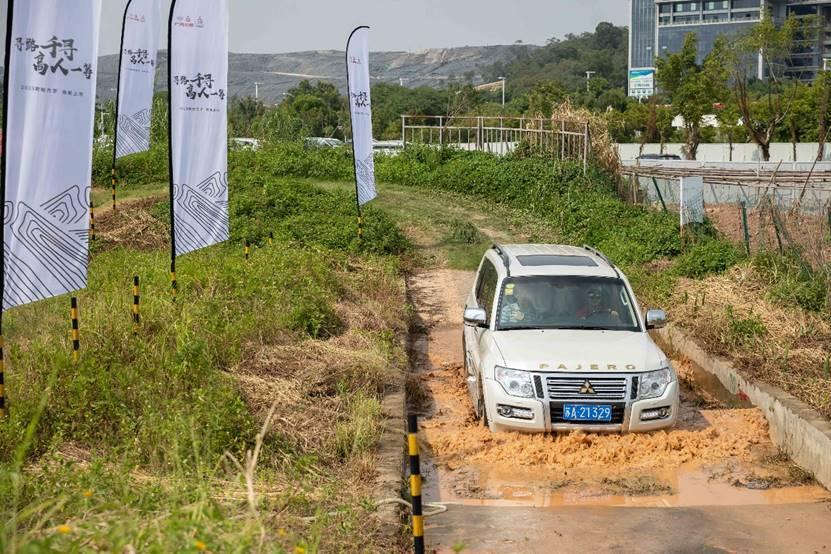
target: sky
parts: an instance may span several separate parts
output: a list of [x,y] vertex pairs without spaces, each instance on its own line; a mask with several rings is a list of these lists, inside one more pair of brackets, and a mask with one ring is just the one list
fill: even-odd
[[[276,53],[310,50],[343,49],[348,35],[355,26],[363,24],[372,26],[371,49],[377,51],[413,51],[422,49],[472,45],[511,44],[518,40],[528,44],[544,44],[547,39],[592,30],[600,20],[622,25],[627,24],[627,0],[354,0],[229,0],[231,15],[231,51],[239,53]],[[100,54],[110,54],[118,52],[121,20],[126,0],[103,0]],[[167,14],[169,1],[162,0]]]

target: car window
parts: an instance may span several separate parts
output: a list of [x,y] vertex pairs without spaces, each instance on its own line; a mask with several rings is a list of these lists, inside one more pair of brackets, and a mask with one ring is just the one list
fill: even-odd
[[479,282],[477,285],[476,297],[478,307],[485,309],[489,314],[492,309],[495,296],[498,277],[496,270],[492,263],[486,259],[483,264],[480,274]]
[[617,278],[546,276],[507,278],[503,283],[497,315],[497,328],[501,330],[518,329],[577,329],[639,331],[640,326],[632,300],[622,280]]

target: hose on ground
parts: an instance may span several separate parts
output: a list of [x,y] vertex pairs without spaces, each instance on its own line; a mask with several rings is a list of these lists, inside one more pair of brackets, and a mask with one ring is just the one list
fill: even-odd
[[[425,517],[431,517],[445,512],[449,509],[446,505],[437,503],[424,503],[423,506],[425,509],[423,515]],[[405,506],[410,509],[412,509],[412,504],[404,499],[398,498],[387,498],[375,502],[376,508],[387,504],[399,504]],[[429,507],[430,511],[427,510]]]
[[[425,518],[437,515],[447,511],[448,507],[445,505],[437,503],[423,503],[424,511],[423,515]],[[412,504],[404,499],[398,498],[387,498],[379,500],[374,503],[375,507],[377,508],[383,505],[394,504],[402,505],[412,510]],[[300,520],[309,523],[313,522],[322,516],[313,516],[309,517],[300,518]],[[324,514],[328,517],[334,517],[340,514],[342,512],[331,512]]]

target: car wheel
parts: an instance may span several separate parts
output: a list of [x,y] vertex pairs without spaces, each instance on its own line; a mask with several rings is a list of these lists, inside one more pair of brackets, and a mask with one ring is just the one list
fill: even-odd
[[477,398],[475,409],[476,417],[482,427],[489,427],[489,419],[488,419],[486,407],[483,390],[483,385],[480,378],[479,382]]

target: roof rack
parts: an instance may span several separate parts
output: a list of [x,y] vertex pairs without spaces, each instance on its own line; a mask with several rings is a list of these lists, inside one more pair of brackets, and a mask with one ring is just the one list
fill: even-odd
[[498,244],[494,244],[492,247],[500,257],[502,260],[506,270],[508,276],[510,276],[510,258],[505,252],[502,246]]
[[600,258],[605,262],[612,268],[616,270],[616,268],[614,264],[604,253],[593,247],[588,245],[583,245],[583,249],[584,249],[595,255]]

